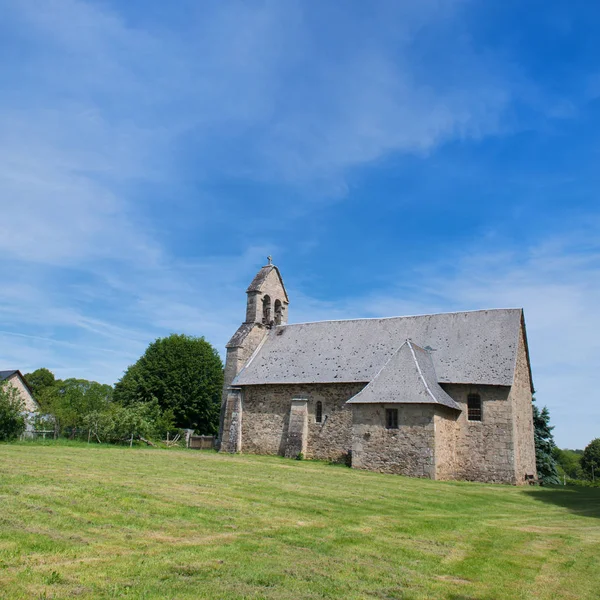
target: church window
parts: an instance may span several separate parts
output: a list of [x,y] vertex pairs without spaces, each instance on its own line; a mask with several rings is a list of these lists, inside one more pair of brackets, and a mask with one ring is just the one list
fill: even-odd
[[386,409],[386,429],[398,429],[398,409]]
[[468,421],[482,421],[482,406],[481,397],[477,394],[469,394],[467,401],[468,415]]
[[270,325],[271,321],[271,300],[269,295],[265,295],[262,301],[263,305],[263,317],[262,322],[266,325]]
[[280,325],[282,320],[282,305],[281,301],[278,299],[274,302],[275,325]]
[[318,424],[322,422],[322,403],[321,401],[317,401],[316,406],[315,416],[315,420]]

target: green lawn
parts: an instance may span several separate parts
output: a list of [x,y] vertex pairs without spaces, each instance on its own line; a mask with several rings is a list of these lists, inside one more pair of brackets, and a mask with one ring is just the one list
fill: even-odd
[[322,463],[269,457],[220,455],[212,452],[155,450],[78,445],[0,444],[0,598],[341,598],[554,599],[600,598],[600,489],[544,489],[465,483],[435,482],[359,471]]

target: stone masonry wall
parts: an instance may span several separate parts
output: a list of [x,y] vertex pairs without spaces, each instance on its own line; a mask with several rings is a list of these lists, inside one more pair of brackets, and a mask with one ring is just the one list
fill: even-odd
[[458,411],[442,406],[435,406],[435,413],[434,421],[435,429],[435,478],[441,480],[455,479],[456,465],[456,440],[457,422],[459,415]]
[[[245,386],[243,390],[243,406],[244,416],[242,430],[242,452],[261,454],[285,454],[291,402],[295,398],[307,398],[308,427],[305,457],[332,460],[344,460],[351,448],[352,413],[350,407],[344,403],[363,388],[364,384],[353,384],[282,385]],[[317,400],[323,403],[322,423],[315,423],[315,412]]]
[[306,399],[293,399],[291,403],[289,418],[288,422],[287,441],[284,455],[288,458],[296,458],[301,455],[305,456],[307,449],[308,415]]
[[260,287],[260,292],[249,293],[248,296],[246,316],[246,322],[256,322],[261,323],[263,315],[262,300],[265,295],[268,295],[271,301],[271,320],[275,319],[274,307],[277,299],[282,303],[282,324],[286,324],[288,319],[288,304],[285,293],[275,269],[272,269]]
[[[354,404],[353,409],[352,448],[352,466],[356,468],[419,477],[435,478],[434,445],[435,441],[434,420],[434,409],[433,405],[413,404]],[[386,429],[385,408],[398,408],[399,429]]]
[[509,397],[513,407],[514,421],[513,433],[515,442],[515,458],[516,484],[522,484],[527,482],[526,475],[537,477],[535,451],[531,384],[524,333],[521,328],[519,340],[514,380]]
[[224,403],[223,414],[223,421],[221,427],[220,450],[225,452],[236,453],[241,451],[241,428],[243,421],[243,413],[242,394],[240,388],[230,388]]
[[[515,483],[515,458],[513,440],[512,404],[509,398],[510,388],[497,386],[474,386],[466,384],[442,384],[443,389],[461,406],[462,411],[456,420],[455,439],[455,467],[453,476],[447,470],[445,474],[448,478],[475,481],[506,483]],[[468,421],[467,416],[467,396],[471,393],[478,393],[482,400],[482,421]]]
[[226,362],[224,372],[224,379],[223,400],[225,400],[227,394],[227,390],[235,377],[244,366],[265,336],[268,332],[267,328],[259,324],[255,324],[243,340],[243,345],[237,347],[227,348]]
[[19,394],[24,404],[26,412],[37,412],[39,408],[36,402],[33,398],[29,390],[18,375],[19,374],[14,374],[7,379],[7,383],[18,390]]
[[244,366],[250,357],[267,333],[268,329],[259,324],[254,324],[246,335],[241,346],[227,348],[226,361],[224,371],[224,382],[222,394],[220,415],[218,448],[220,448],[223,435],[226,406],[229,389],[234,378]]

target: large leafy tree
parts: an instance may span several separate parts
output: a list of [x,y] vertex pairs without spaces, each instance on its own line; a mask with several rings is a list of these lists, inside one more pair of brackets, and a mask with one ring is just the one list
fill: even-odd
[[600,475],[600,438],[596,438],[589,443],[584,450],[584,452],[581,461],[581,465],[583,469],[591,479],[592,477],[595,481]]
[[539,481],[543,484],[556,484],[560,483],[556,462],[553,453],[555,448],[555,444],[552,432],[554,427],[550,425],[550,415],[547,407],[543,407],[540,411],[534,403],[533,408],[534,434],[536,455],[536,463]]
[[223,365],[218,353],[209,342],[202,338],[176,334],[164,338],[160,338],[149,345],[144,354],[135,364],[129,367],[121,379],[115,386],[114,399],[126,406],[138,402],[150,402],[156,398],[162,410],[172,410],[177,427],[194,429],[203,434],[217,433],[223,377]]

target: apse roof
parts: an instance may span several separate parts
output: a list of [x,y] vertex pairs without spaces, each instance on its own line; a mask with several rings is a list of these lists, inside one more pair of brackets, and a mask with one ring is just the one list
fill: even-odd
[[459,405],[441,388],[438,382],[430,354],[426,351],[408,340],[406,340],[369,384],[347,402],[350,403],[413,403],[440,404],[454,409],[461,410]]

